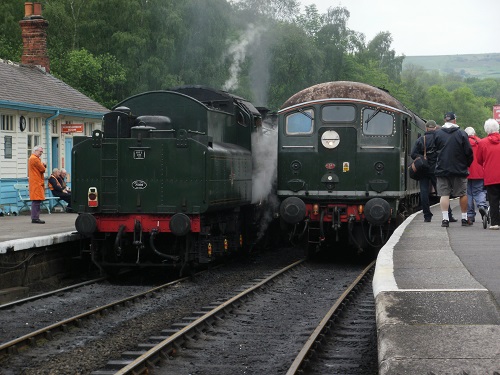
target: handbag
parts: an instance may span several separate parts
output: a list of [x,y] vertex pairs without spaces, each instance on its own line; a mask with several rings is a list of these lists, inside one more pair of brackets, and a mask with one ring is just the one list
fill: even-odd
[[408,170],[410,178],[414,179],[415,180],[419,180],[427,175],[429,171],[429,164],[426,155],[426,139],[424,134],[424,154],[422,159],[422,157],[418,157],[412,162],[408,168]]

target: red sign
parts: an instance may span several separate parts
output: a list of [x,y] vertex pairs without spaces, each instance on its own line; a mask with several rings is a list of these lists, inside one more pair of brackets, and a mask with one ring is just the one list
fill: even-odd
[[500,123],[500,105],[497,105],[493,106],[493,117],[496,121]]
[[83,133],[84,125],[82,124],[62,124],[61,127],[61,133]]

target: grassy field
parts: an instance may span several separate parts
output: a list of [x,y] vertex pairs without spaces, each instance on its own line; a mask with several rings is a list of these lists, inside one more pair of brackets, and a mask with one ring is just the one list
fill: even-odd
[[450,55],[436,56],[406,56],[403,65],[403,70],[409,65],[421,66],[426,70],[431,71],[436,70],[444,74],[451,73],[457,73],[464,77],[491,78],[500,79],[500,53],[491,53],[487,54]]

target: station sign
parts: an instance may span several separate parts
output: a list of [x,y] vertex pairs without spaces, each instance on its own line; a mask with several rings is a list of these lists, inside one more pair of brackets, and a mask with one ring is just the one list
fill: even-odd
[[83,133],[84,129],[84,124],[61,124],[61,133]]
[[500,105],[497,105],[493,106],[493,117],[496,121],[500,123]]

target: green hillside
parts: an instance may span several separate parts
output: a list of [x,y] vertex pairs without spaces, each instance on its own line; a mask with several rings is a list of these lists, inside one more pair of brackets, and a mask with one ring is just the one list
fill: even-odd
[[444,74],[455,73],[465,77],[490,78],[500,79],[500,53],[491,53],[487,54],[448,55],[438,56],[406,56],[403,65],[403,70],[410,65],[420,66],[429,71],[436,70]]

